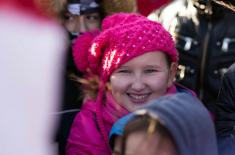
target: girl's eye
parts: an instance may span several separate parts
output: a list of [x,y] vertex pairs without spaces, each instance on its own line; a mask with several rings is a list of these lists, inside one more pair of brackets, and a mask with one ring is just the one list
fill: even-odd
[[158,70],[154,69],[147,69],[143,71],[146,73],[151,73],[158,72]]
[[118,73],[131,73],[131,71],[129,70],[119,70]]

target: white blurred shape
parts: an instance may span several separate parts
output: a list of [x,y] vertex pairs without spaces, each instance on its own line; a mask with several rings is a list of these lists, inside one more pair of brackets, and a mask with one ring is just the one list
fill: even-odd
[[59,97],[61,89],[61,71],[64,64],[65,46],[65,35],[61,28],[48,20],[37,17],[9,8],[0,8],[0,92],[0,155],[51,155],[55,154],[52,149],[52,132],[54,129],[55,121],[50,114],[56,110],[59,105]]

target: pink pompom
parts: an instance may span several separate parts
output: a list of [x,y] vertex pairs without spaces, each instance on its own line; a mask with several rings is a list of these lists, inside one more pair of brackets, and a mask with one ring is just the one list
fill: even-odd
[[98,32],[100,31],[96,30],[92,32],[87,32],[79,36],[75,41],[72,48],[73,52],[73,56],[75,64],[78,70],[84,73],[86,73],[89,68],[88,55],[89,50],[93,39],[100,33]]

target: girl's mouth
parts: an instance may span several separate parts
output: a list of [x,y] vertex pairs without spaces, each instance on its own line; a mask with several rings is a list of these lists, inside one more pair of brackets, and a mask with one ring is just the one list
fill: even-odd
[[128,97],[129,97],[130,101],[136,104],[143,104],[147,102],[148,100],[149,95],[150,97],[150,93],[140,94],[127,93]]

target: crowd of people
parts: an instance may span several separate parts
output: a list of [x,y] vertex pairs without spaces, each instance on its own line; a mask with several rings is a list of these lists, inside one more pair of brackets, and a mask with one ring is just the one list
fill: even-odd
[[[165,0],[161,1],[121,0],[50,0],[32,1],[22,0],[22,4],[15,0],[2,0],[0,4],[2,20],[0,22],[2,42],[0,46],[6,53],[1,53],[0,63],[4,73],[1,79],[1,103],[3,111],[0,115],[3,123],[1,145],[6,147],[0,150],[1,154],[12,155],[20,152],[27,155],[31,154],[86,155],[137,155],[141,154],[150,155],[160,154],[169,155],[235,155],[235,29],[233,25],[235,18],[235,0]],[[9,25],[13,26],[17,21],[19,27],[13,31]],[[10,60],[15,61],[9,65]]]

